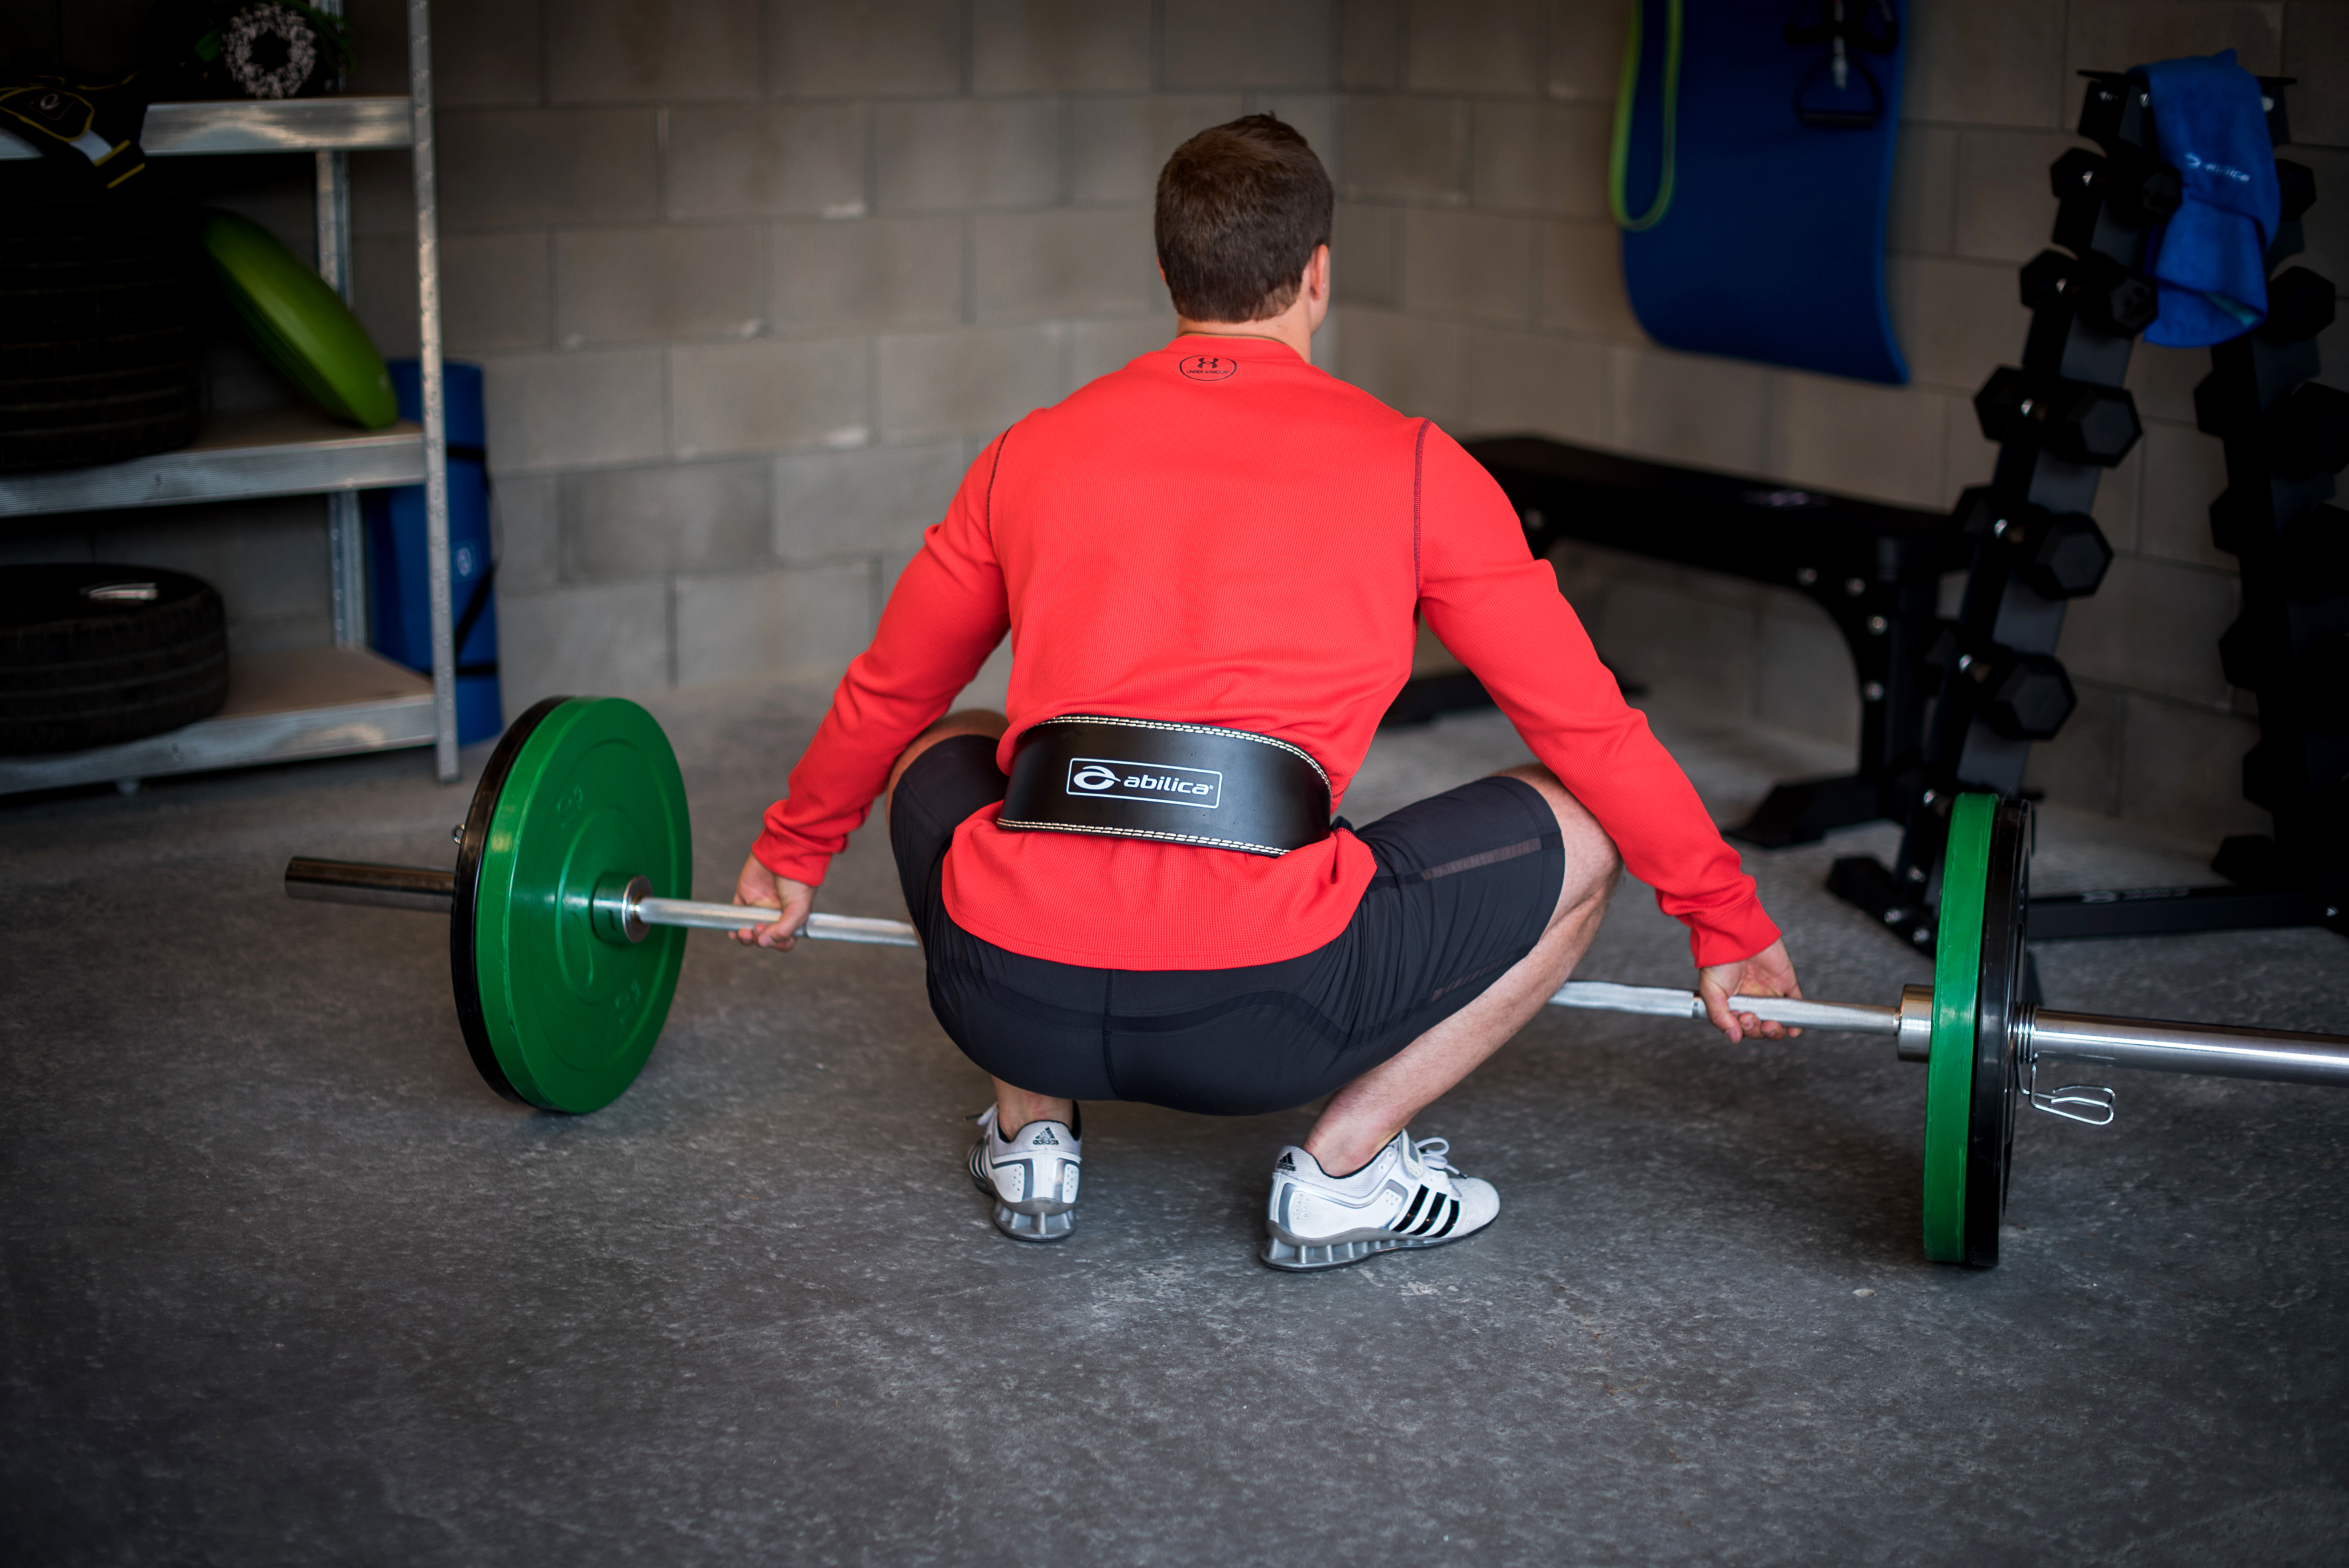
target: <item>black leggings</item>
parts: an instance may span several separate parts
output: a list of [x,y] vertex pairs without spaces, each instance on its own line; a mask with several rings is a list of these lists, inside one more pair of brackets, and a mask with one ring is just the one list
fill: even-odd
[[909,913],[925,937],[931,1006],[947,1034],[981,1069],[1032,1093],[1075,1099],[1132,1100],[1206,1114],[1242,1115],[1291,1109],[1328,1095],[1385,1060],[1475,997],[1529,952],[1546,929],[1561,891],[1565,859],[1556,818],[1539,793],[1519,779],[1487,777],[1405,807],[1358,831],[1380,866],[1345,932],[1320,949],[1280,963],[1211,970],[1116,970],[1071,965],[1014,954],[964,932],[945,911],[941,868],[956,827],[1005,793],[991,739],[967,735],[941,741],[915,761],[899,782],[888,827]]

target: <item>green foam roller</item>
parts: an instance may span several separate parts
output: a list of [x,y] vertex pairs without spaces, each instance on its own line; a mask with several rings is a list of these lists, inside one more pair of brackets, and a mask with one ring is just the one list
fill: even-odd
[[236,213],[208,209],[201,218],[201,241],[214,275],[250,339],[264,358],[329,414],[369,429],[387,428],[398,419],[397,401],[384,359],[346,303],[313,269],[261,226]]

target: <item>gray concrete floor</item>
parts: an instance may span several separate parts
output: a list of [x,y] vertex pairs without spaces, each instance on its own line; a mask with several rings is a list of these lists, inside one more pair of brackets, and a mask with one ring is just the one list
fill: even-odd
[[[2003,1267],[1983,1274],[1927,1264],[1919,1249],[1921,1072],[1848,1037],[1727,1046],[1695,1025],[1552,1012],[1417,1125],[1502,1191],[1501,1221],[1466,1244],[1313,1277],[1278,1275],[1252,1261],[1269,1157],[1307,1115],[1211,1121],[1140,1107],[1094,1107],[1079,1233],[1053,1248],[999,1240],[958,1167],[984,1086],[929,1018],[910,954],[835,946],[755,955],[697,934],[662,1046],[632,1091],[594,1117],[535,1115],[492,1098],[470,1068],[448,995],[444,924],[430,917],[288,903],[277,877],[293,851],[444,864],[464,791],[435,787],[414,754],[169,782],[142,794],[0,802],[0,851],[10,903],[0,1136],[0,1556],[26,1563],[2338,1563],[2349,1559],[2348,1099],[2316,1088],[2132,1076],[2107,1130],[2023,1114]],[[2303,931],[2048,947],[2042,966],[2055,1005],[2306,1028],[2349,1029],[2349,944]],[[811,730],[819,697],[747,690],[660,701],[696,805],[699,893],[724,898],[761,808]],[[1750,861],[1815,995],[1885,1002],[1927,966],[1820,888],[1833,855],[1891,846],[1875,828]],[[1523,755],[1488,714],[1382,738],[1348,811],[1357,819]],[[1836,752],[1660,715],[1658,723],[1724,820],[1743,813],[1774,774],[1834,769]],[[2042,889],[2198,880],[2198,857],[2048,812],[2037,866]],[[1628,886],[1584,973],[1641,983],[1684,980],[1681,934]],[[885,843],[868,830],[836,868],[827,908],[897,914]]]

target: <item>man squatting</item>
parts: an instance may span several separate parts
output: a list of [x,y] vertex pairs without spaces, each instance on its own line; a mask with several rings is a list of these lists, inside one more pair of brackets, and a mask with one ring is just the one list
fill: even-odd
[[[1785,1029],[1725,1006],[1732,995],[1800,995],[1781,936],[1682,771],[1620,694],[1498,486],[1450,437],[1309,365],[1310,338],[1330,306],[1332,185],[1302,136],[1259,114],[1200,132],[1173,153],[1155,189],[1154,242],[1180,326],[1174,341],[1022,419],[984,449],[891,595],[871,646],[853,663],[740,875],[737,900],[780,913],[736,940],[788,949],[829,864],[879,795],[939,1023],[996,1086],[968,1167],[1005,1235],[1041,1243],[1070,1235],[1081,1162],[1081,1100],[1135,1100],[1210,1116],[1274,1112],[1330,1097],[1306,1140],[1274,1159],[1262,1261],[1281,1269],[1323,1268],[1461,1240],[1493,1223],[1497,1193],[1452,1165],[1444,1139],[1413,1140],[1407,1124],[1515,1035],[1575,968],[1625,867],[1688,929],[1709,1019],[1731,1039]],[[1330,815],[1406,678],[1421,619],[1482,682],[1537,758],[1354,827]],[[1013,657],[1005,712],[946,710],[1008,631]]]

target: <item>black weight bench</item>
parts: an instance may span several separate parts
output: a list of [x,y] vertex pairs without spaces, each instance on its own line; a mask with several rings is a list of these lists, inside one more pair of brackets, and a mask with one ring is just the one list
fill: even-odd
[[[1571,540],[1797,589],[1819,604],[1840,630],[1853,658],[1863,717],[1857,769],[1847,776],[1780,783],[1733,836],[1764,848],[1814,841],[1830,830],[1889,814],[1884,785],[1920,762],[1933,668],[1925,659],[1940,630],[1937,611],[1941,574],[1966,567],[1972,548],[1948,515],[1628,457],[1539,438],[1514,437],[1469,441],[1464,448],[1491,471],[1517,510],[1537,555]],[[1429,676],[1408,684],[1389,712],[1387,723],[1411,723],[1446,710],[1490,704],[1473,675]]]

